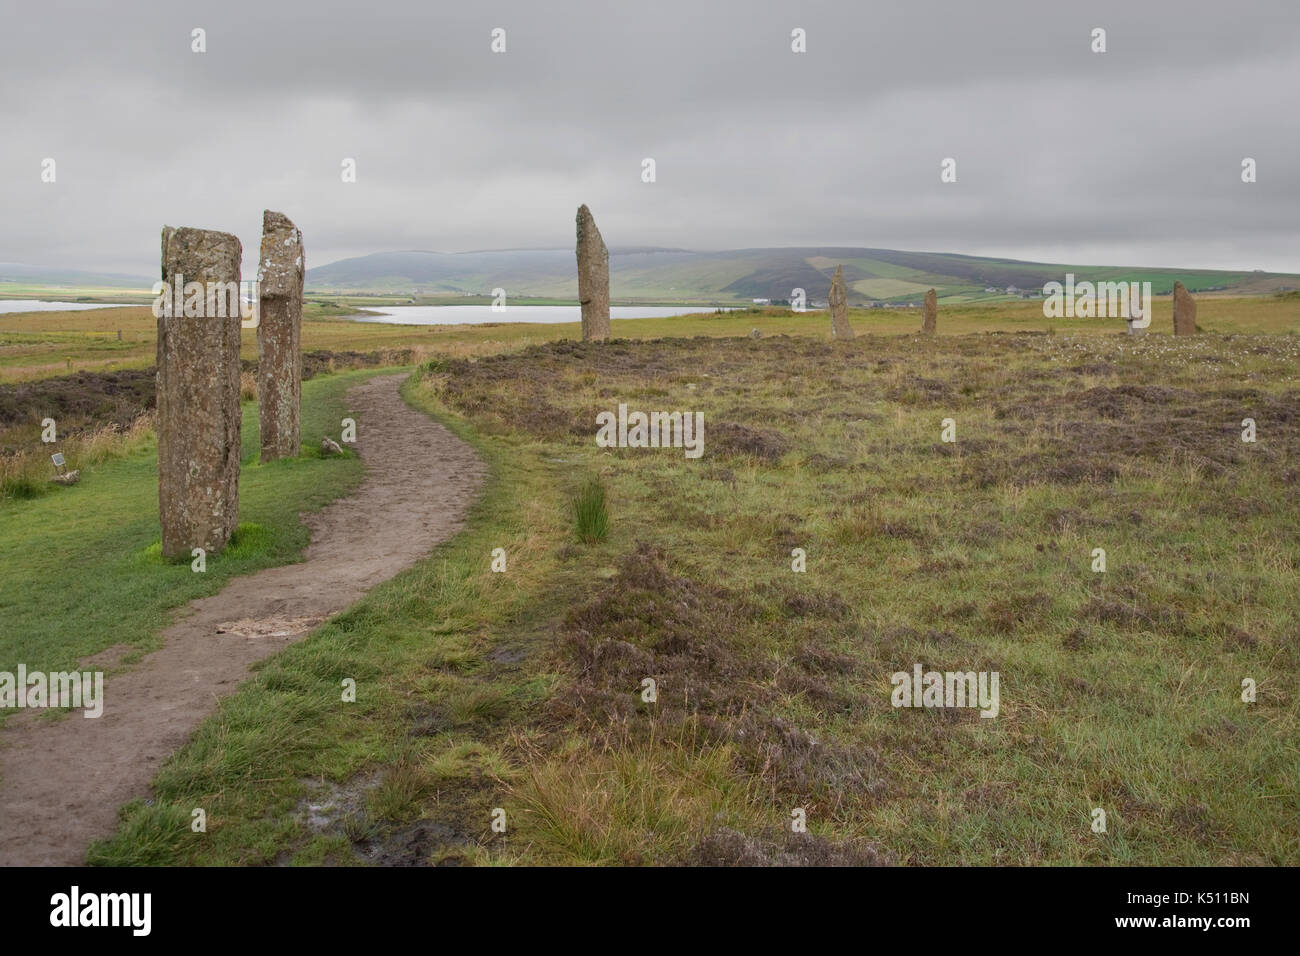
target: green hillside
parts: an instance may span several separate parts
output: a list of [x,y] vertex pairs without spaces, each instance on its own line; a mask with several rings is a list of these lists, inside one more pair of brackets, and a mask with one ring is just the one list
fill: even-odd
[[[611,290],[616,304],[665,304],[726,305],[766,299],[778,304],[789,301],[794,289],[802,289],[809,304],[825,302],[834,268],[843,265],[851,305],[917,305],[932,286],[944,303],[1002,301],[1040,294],[1044,284],[1073,273],[1077,281],[1150,281],[1155,295],[1169,294],[1178,279],[1193,293],[1222,292],[1235,295],[1260,295],[1300,289],[1300,274],[1104,265],[1054,264],[952,254],[849,247],[744,249],[709,252],[641,247],[615,247],[610,250]],[[576,266],[572,248],[444,253],[421,251],[388,252],[346,259],[308,269],[307,290],[316,293],[390,296],[395,299],[475,301],[501,287],[512,300],[526,299],[573,303],[577,297]],[[148,280],[0,263],[0,298],[36,297],[91,301],[147,301]]]
[[[803,289],[810,303],[825,299],[835,267],[843,265],[853,305],[917,303],[931,286],[947,302],[1003,300],[1041,293],[1044,284],[1073,273],[1078,281],[1150,281],[1154,295],[1168,294],[1179,279],[1193,292],[1221,291],[1236,294],[1265,294],[1300,289],[1300,275],[1259,272],[1052,264],[949,254],[846,247],[814,247],[693,252],[677,249],[611,249],[611,291],[616,303],[676,302],[723,304],[765,299],[788,301],[794,289]],[[577,294],[574,255],[571,249],[513,250],[451,254],[415,251],[377,254],[344,260],[308,270],[307,287],[313,292],[402,294],[416,297],[485,296],[502,287],[510,297],[575,301]]]

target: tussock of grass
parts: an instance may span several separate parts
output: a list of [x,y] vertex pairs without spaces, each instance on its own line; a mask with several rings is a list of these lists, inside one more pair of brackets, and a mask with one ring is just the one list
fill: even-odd
[[402,822],[413,818],[420,813],[422,801],[432,787],[432,779],[418,763],[407,759],[399,759],[386,772],[380,785],[368,795],[367,811],[372,819],[393,822]]
[[43,481],[24,475],[6,475],[0,478],[0,499],[11,498],[17,500],[29,500],[50,492],[55,486],[47,480]]
[[597,478],[592,478],[585,483],[573,499],[573,506],[577,534],[580,540],[589,544],[605,539],[609,529],[609,516],[606,500],[606,490],[602,482]]
[[155,866],[169,864],[174,858],[178,844],[196,845],[201,839],[203,834],[192,832],[191,827],[194,818],[190,812],[179,806],[171,806],[147,813],[142,801],[134,801],[119,810],[121,820],[120,839],[110,844],[95,844],[88,853],[87,862],[93,866]]
[[732,755],[727,747],[698,746],[684,726],[676,739],[654,741],[646,747],[591,748],[584,745],[556,760],[534,760],[512,794],[521,807],[519,836],[551,849],[554,862],[589,864],[638,864],[671,861],[694,845],[701,818],[752,826],[759,817],[749,781],[731,775]]

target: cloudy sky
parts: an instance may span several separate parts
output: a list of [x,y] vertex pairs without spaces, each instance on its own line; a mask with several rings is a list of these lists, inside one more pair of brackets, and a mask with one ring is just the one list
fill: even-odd
[[[160,227],[188,225],[234,232],[243,240],[250,274],[264,207],[284,211],[302,227],[310,265],[377,251],[413,249],[444,251],[572,246],[574,208],[588,202],[608,243],[711,249],[792,245],[858,245],[1082,263],[1300,271],[1300,3],[1295,0],[1053,0],[695,0],[503,2],[264,0],[13,3],[7,1],[0,41],[0,261],[156,276]],[[957,183],[940,183],[940,162],[957,159]],[[1258,182],[1241,183],[1242,158],[1257,160]],[[1106,29],[1107,53],[1090,50],[1095,27]],[[791,52],[793,29],[806,30],[807,53]],[[357,182],[341,181],[343,158],[356,159]],[[42,160],[56,160],[56,183],[41,183]],[[206,53],[191,52],[193,29],[206,29]],[[491,32],[506,30],[506,53],[491,52]],[[656,161],[657,182],[640,181],[645,157]]]

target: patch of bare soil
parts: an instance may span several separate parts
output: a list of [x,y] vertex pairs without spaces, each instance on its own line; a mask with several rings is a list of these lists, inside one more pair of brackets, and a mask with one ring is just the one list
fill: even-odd
[[401,572],[459,529],[486,472],[473,450],[438,423],[403,403],[398,391],[403,376],[381,376],[354,387],[348,394],[359,424],[357,449],[369,466],[363,483],[353,494],[304,519],[313,532],[303,563],[265,570],[230,582],[218,595],[192,602],[187,613],[164,632],[164,645],[132,668],[105,681],[103,716],[94,720],[73,715],[55,722],[15,718],[0,733],[0,865],[71,865],[84,863],[88,843],[114,831],[117,807],[135,798],[145,798],[158,767],[249,674],[249,666],[308,634],[315,625],[347,608],[375,586]]
[[[115,423],[125,428],[135,419],[156,406],[156,366],[146,368],[99,372],[86,371],[29,382],[0,385],[0,427],[38,423],[47,415],[59,421],[59,435],[71,435],[106,424]],[[316,350],[303,353],[303,381],[322,373],[411,363],[413,353],[408,349],[383,349],[369,352]],[[242,360],[242,371],[256,372],[257,361]]]

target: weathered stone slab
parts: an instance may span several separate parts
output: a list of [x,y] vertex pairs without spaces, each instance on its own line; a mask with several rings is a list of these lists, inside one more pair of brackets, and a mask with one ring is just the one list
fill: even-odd
[[282,213],[265,210],[258,271],[260,310],[258,330],[258,381],[260,444],[260,459],[263,463],[286,457],[296,457],[300,452],[300,414],[302,369],[301,346],[301,321],[305,260],[300,230]]
[[937,294],[935,288],[930,288],[924,298],[922,334],[935,334],[937,330]]
[[847,319],[847,290],[843,274],[842,265],[838,265],[832,279],[829,295],[829,303],[832,321],[832,336],[836,339],[850,339],[854,337],[854,333]]
[[1196,314],[1197,310],[1195,300],[1180,281],[1176,281],[1173,290],[1173,311],[1174,333],[1177,336],[1196,334]]
[[239,292],[242,246],[235,235],[200,229],[163,227],[161,247],[162,278],[171,292],[158,320],[157,355],[157,390],[159,497],[163,555],[168,558],[188,556],[194,547],[215,553],[226,546],[237,524],[240,453],[240,327]]
[[610,338],[609,256],[607,248],[586,204],[579,206],[576,219],[578,282],[583,340],[601,341]]

